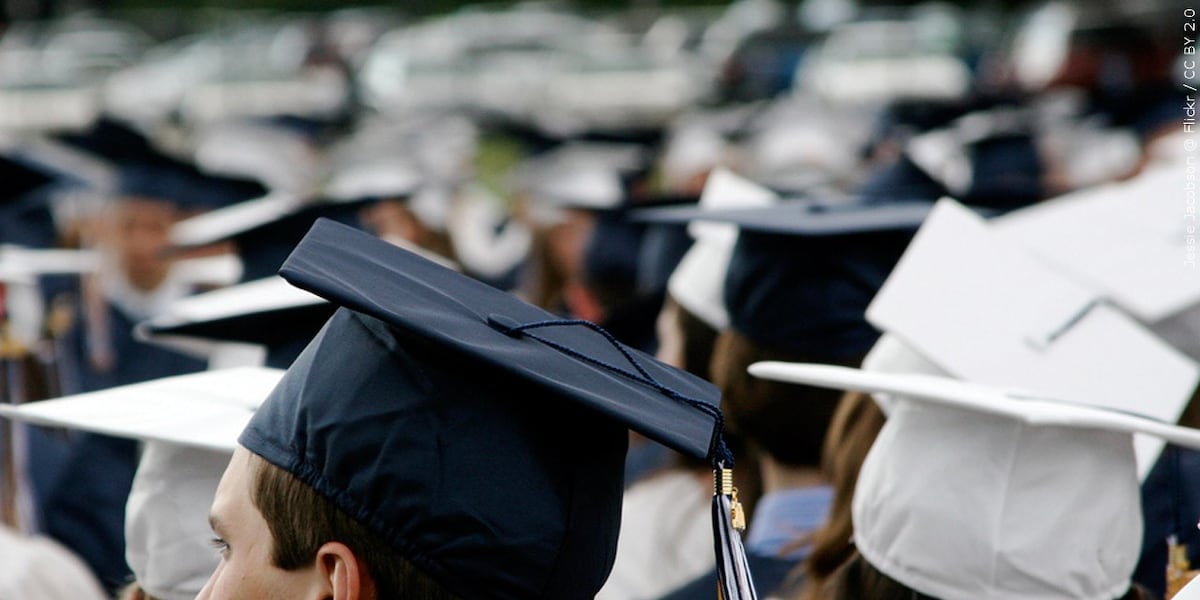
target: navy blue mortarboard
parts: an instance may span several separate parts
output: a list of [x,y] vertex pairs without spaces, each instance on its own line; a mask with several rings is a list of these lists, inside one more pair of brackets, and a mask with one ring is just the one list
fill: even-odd
[[364,233],[327,221],[319,221],[286,262],[280,274],[290,282],[342,306],[295,362],[243,432],[240,443],[269,462],[292,473],[395,548],[423,572],[462,598],[592,598],[606,578],[613,560],[619,523],[627,427],[681,452],[728,465],[716,390],[712,385],[623,346],[588,323],[563,319]]
[[17,199],[54,181],[53,175],[47,171],[23,161],[10,157],[0,155],[0,200],[7,201]]
[[172,157],[158,148],[145,136],[130,126],[110,118],[100,118],[87,132],[60,135],[59,141],[112,162],[117,167],[117,195],[128,198],[155,199],[170,202],[184,209],[203,210],[220,207],[263,195],[267,191],[260,183],[246,179],[204,173],[191,163]]
[[79,184],[70,175],[61,171],[53,165],[40,161],[18,150],[0,154],[0,243],[42,248],[54,246],[58,240],[58,231],[51,206],[56,190],[69,184]]
[[863,203],[858,201],[829,203],[807,200],[792,200],[761,208],[702,211],[698,209],[645,211],[641,218],[658,221],[688,218],[693,220],[735,223],[741,229],[726,276],[724,296],[731,328],[763,347],[825,360],[844,360],[863,356],[880,334],[865,321],[865,310],[903,252],[911,238],[933,206],[926,202]]
[[207,210],[226,206],[263,195],[267,190],[260,184],[254,181],[204,174],[191,165],[181,164],[174,165],[143,162],[122,165],[119,169],[117,194],[126,198],[152,199],[169,202],[185,210]]

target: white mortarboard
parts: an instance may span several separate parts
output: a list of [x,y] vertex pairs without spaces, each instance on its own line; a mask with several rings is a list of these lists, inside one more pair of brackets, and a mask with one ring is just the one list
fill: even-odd
[[87,127],[100,111],[100,100],[98,91],[91,86],[29,86],[0,88],[0,130],[15,130],[81,129]]
[[[726,223],[692,222],[688,230],[696,240],[676,267],[668,281],[668,292],[681,306],[719,331],[729,327],[729,318],[723,300],[725,276],[737,238],[737,225]],[[707,209],[745,208],[767,205],[777,200],[776,194],[724,169],[717,169],[710,175],[700,199],[700,208]]]
[[[556,220],[552,212],[560,208],[578,208],[592,210],[609,210],[619,207],[626,199],[622,176],[645,167],[645,151],[641,146],[630,144],[587,142],[570,142],[526,162],[517,169],[517,186],[530,193],[535,202],[532,208],[534,219],[549,222]],[[540,207],[547,214],[541,215],[537,212]]]
[[344,200],[351,200],[363,198],[396,198],[412,196],[424,182],[424,178],[417,167],[402,159],[375,159],[375,160],[350,164],[336,170],[326,185],[324,191],[329,198]]
[[283,128],[243,121],[234,121],[203,128],[197,136],[193,153],[196,165],[204,171],[255,179],[269,189],[301,193],[307,192],[313,184],[313,174],[319,171],[318,152],[303,135]]
[[99,253],[90,250],[48,249],[35,249],[12,245],[0,245],[0,281],[22,283],[35,283],[38,275],[61,274],[75,274],[93,272],[100,267]]
[[[1136,413],[1165,422],[1176,422],[1195,388],[1200,372],[1195,364],[1144,329],[1130,317],[1107,304],[1090,289],[1068,279],[1037,258],[1012,245],[977,216],[953,201],[940,201],[866,312],[868,322],[896,337],[954,377],[986,384],[1029,388],[1068,401]],[[1151,439],[1138,439],[1138,459],[1143,475],[1156,459],[1162,443]]]
[[172,275],[189,284],[203,286],[229,286],[241,280],[243,269],[242,261],[235,255],[226,253],[209,256],[179,259],[172,264]]
[[[288,355],[272,366],[286,366],[294,356],[290,351],[298,343],[303,347],[335,309],[326,300],[293,286],[276,275],[177,300],[156,317],[138,324],[135,334],[139,339],[208,358],[211,365],[232,365],[242,361],[257,365],[264,359],[271,365],[273,351]],[[244,345],[251,345],[260,352],[247,352]],[[256,356],[258,361],[247,358]]]
[[178,247],[198,247],[229,239],[238,234],[275,221],[300,210],[313,202],[309,197],[288,192],[273,192],[264,197],[234,204],[230,206],[211,211],[180,221],[173,226],[170,236],[172,244]]
[[1141,504],[1132,439],[1134,432],[1158,436],[1178,444],[1200,449],[1200,431],[1034,392],[1009,390],[919,373],[880,373],[827,365],[775,363],[759,363],[749,368],[754,376],[809,385],[887,394],[898,400],[862,466],[852,505],[856,548],[874,567],[917,592],[937,598],[987,600],[1038,598],[1044,600],[1109,600],[1125,595],[1142,543]]
[[19,405],[0,405],[0,416],[39,425],[70,428],[127,438],[164,442],[210,450],[233,452],[238,436],[259,404],[279,380],[283,371],[262,367],[243,367],[171,377],[60,398]]
[[1200,600],[1200,577],[1196,577],[1175,595],[1171,600]]
[[209,543],[211,535],[206,517],[218,482],[237,443],[237,437],[254,412],[282,376],[283,370],[245,367],[172,377],[52,400],[0,407],[1,416],[31,423],[77,429],[147,441],[129,496],[126,512],[126,557],[142,590],[162,600],[186,600],[195,597],[219,562]]
[[327,117],[334,115],[345,107],[349,94],[350,85],[343,74],[333,68],[311,68],[294,76],[254,80],[204,81],[191,87],[185,91],[180,110],[187,120],[203,122],[241,117],[266,117],[280,115]]
[[509,272],[528,256],[532,243],[532,235],[528,228],[518,220],[510,219],[501,199],[481,184],[474,183],[464,186],[459,201],[448,217],[447,231],[453,241],[457,256],[467,271],[486,278],[499,278]]
[[696,122],[685,125],[674,131],[667,142],[661,160],[663,177],[668,187],[674,189],[687,183],[689,179],[699,174],[706,173],[718,166],[723,162],[728,144],[716,127],[702,122]]
[[327,217],[347,223],[358,223],[358,212],[373,198],[337,198],[319,197],[276,191],[259,198],[243,201],[186,219],[175,224],[170,234],[170,242],[176,249],[196,248],[227,241],[235,245],[243,267],[241,281],[248,281],[273,275],[305,233],[319,217]]
[[1189,256],[1188,240],[1196,237],[1187,230],[1197,224],[1183,208],[1181,175],[1177,169],[1155,169],[1126,182],[1103,185],[1062,196],[997,218],[994,227],[1004,237],[1027,248],[1074,279],[1146,322],[1160,321],[1200,302],[1200,278],[1197,274],[1194,242]]

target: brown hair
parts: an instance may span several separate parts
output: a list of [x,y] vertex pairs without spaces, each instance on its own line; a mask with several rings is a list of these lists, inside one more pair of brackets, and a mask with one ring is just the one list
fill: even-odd
[[[832,582],[831,594],[826,596],[832,600],[936,600],[934,597],[915,591],[878,570],[860,555],[856,555],[836,572]],[[1138,585],[1132,585],[1126,593],[1121,595],[1117,600],[1142,600],[1154,596]]]
[[682,336],[683,344],[682,369],[707,380],[711,379],[710,371],[715,344],[719,332],[714,328],[684,307],[668,294],[664,301],[675,306],[675,324]]
[[272,537],[272,563],[281,569],[294,570],[312,565],[320,546],[332,540],[346,545],[362,563],[375,585],[377,599],[456,600],[454,596],[416,568],[388,544],[347,515],[329,500],[288,472],[252,454],[251,458],[255,472],[251,492],[251,499],[266,521]]
[[869,395],[858,392],[849,392],[844,395],[834,416],[824,443],[823,458],[823,471],[834,489],[834,497],[827,520],[813,535],[810,555],[789,576],[786,588],[800,590],[793,597],[797,600],[816,600],[825,597],[827,583],[835,572],[854,555],[851,504],[859,472],[869,450],[885,421],[883,412]]
[[118,593],[117,600],[159,600],[143,590],[137,582],[129,584]]
[[[730,428],[783,464],[795,467],[819,467],[821,463],[822,445],[838,402],[841,392],[813,387],[765,380],[750,376],[746,370],[751,363],[768,360],[799,362],[831,362],[807,356],[773,350],[756,345],[746,337],[732,330],[726,330],[719,335],[715,345],[712,371],[713,381],[721,390],[723,409],[729,420]],[[857,367],[860,360],[856,359],[831,363]]]

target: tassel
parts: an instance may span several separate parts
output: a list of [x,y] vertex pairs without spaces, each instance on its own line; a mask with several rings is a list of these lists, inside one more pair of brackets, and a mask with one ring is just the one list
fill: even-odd
[[714,481],[715,487],[712,505],[713,526],[719,588],[718,597],[722,600],[757,600],[757,596],[746,557],[739,530],[744,528],[744,515],[740,504],[736,499],[736,492],[732,484],[732,470],[720,468],[714,471]]
[[1166,577],[1167,581],[1165,598],[1169,600],[1193,579],[1200,571],[1192,570],[1187,554],[1187,546],[1178,543],[1176,536],[1172,535],[1168,539],[1168,557]]

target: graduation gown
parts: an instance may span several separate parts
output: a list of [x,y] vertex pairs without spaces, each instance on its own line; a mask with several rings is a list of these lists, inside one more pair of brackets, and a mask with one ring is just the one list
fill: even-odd
[[[138,461],[138,446],[136,442],[95,434],[80,434],[70,444],[58,475],[41,496],[41,519],[46,533],[81,556],[110,592],[128,581],[131,573],[125,561],[124,534],[125,505]],[[79,381],[84,392],[204,370],[204,361],[135,340],[132,333],[136,320],[115,304],[109,303],[107,307],[111,345],[115,362],[110,370],[101,371],[92,366],[88,356],[88,344],[83,327],[76,327],[68,342],[75,355]]]

